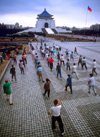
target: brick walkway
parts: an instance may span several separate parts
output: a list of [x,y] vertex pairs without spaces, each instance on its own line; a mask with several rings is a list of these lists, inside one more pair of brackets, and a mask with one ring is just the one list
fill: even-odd
[[[56,70],[55,70],[57,62],[57,60],[55,57],[54,67],[53,72],[51,72],[47,65],[45,58],[44,60],[43,60],[39,52],[38,50],[38,52],[39,58],[43,68],[43,72],[44,80],[46,77],[50,78],[51,82],[51,90],[50,99],[48,99],[42,95],[43,93],[43,83],[38,81],[38,78],[36,72],[35,66],[33,61],[31,55],[28,55],[28,63],[25,70],[25,74],[23,75],[20,74],[19,66],[17,65],[16,64],[17,82],[13,81],[11,86],[12,88],[14,106],[10,106],[6,100],[6,96],[3,93],[2,86],[6,78],[10,78],[10,66],[9,66],[5,75],[0,85],[0,92],[1,90],[0,97],[0,137],[61,137],[59,129],[57,124],[57,130],[54,132],[52,132],[51,125],[51,118],[47,113],[49,109],[53,104],[53,99],[58,98],[62,101],[63,105],[61,112],[62,119],[64,123],[65,134],[64,137],[100,137],[100,81],[100,67],[98,67],[97,71],[99,76],[95,77],[96,82],[97,96],[94,96],[94,94],[88,94],[88,89],[87,85],[88,77],[89,72],[91,72],[91,61],[89,57],[87,60],[88,71],[84,70],[82,72],[81,68],[78,68],[78,74],[80,79],[78,81],[73,75],[73,93],[71,96],[70,92],[65,93],[64,88],[66,81],[66,72],[65,67],[62,67],[62,73],[63,79],[59,81],[56,77]],[[77,54],[75,57],[75,62],[77,62],[78,58]],[[20,59],[20,56],[17,56],[18,60]],[[99,62],[98,60],[97,66],[99,66]],[[89,49],[84,49],[85,51]],[[94,51],[92,51],[96,53],[98,52]]]

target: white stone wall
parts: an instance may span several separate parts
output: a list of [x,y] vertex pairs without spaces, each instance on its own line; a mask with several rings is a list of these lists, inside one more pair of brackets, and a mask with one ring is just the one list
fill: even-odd
[[38,19],[36,23],[36,28],[44,28],[44,24],[47,23],[48,23],[48,28],[55,28],[55,21],[52,19]]

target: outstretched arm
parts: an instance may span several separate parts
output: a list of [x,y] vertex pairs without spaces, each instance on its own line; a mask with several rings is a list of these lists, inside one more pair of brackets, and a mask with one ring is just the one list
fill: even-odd
[[60,100],[58,99],[57,99],[59,104],[62,106],[62,104]]

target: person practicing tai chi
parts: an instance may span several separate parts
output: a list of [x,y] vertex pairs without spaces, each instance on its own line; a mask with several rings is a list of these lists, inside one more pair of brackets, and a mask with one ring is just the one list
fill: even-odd
[[72,78],[70,74],[67,74],[68,77],[66,83],[65,87],[65,91],[67,91],[67,87],[71,88],[70,89],[71,95],[72,93]]
[[90,76],[88,77],[90,77],[88,81],[88,89],[89,87],[88,92],[90,94],[91,87],[93,91],[96,97],[96,95],[95,82],[95,80],[92,73],[88,75]]
[[46,83],[45,81],[44,88],[45,92],[42,94],[45,96],[47,92],[48,94],[48,99],[50,96],[50,85],[51,81],[47,78],[46,79]]
[[75,76],[76,74],[77,79],[79,79],[76,68],[77,68],[76,64],[74,63],[73,62],[72,71],[72,76],[74,72]]
[[62,107],[62,104],[60,100],[59,99],[55,99],[54,102],[54,106],[51,107],[48,113],[49,115],[52,114],[52,130],[55,130],[56,129],[55,122],[57,121],[58,122],[61,133],[61,135],[64,135],[64,129],[62,119],[60,115],[60,111]]
[[11,80],[5,80],[5,84],[4,82],[3,87],[4,93],[5,93],[7,97],[7,101],[9,101],[9,104],[12,105],[13,105],[12,98],[11,83]]

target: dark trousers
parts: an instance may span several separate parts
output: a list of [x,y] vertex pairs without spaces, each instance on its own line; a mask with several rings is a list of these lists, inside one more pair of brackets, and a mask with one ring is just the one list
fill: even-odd
[[64,61],[60,61],[60,65],[62,65],[62,62],[64,66],[65,65]]
[[80,61],[78,61],[78,67],[80,63],[82,68],[82,62]]
[[47,92],[48,94],[48,98],[50,95],[50,90],[45,90],[44,95],[43,93],[44,97]]
[[55,124],[56,120],[58,122],[61,133],[65,132],[64,131],[63,125],[62,121],[61,116],[56,116],[58,117],[52,116],[52,129],[55,129],[56,128]]
[[24,60],[27,65],[27,59],[25,58]]
[[92,73],[94,76],[94,72],[97,76],[96,68],[92,68]]
[[82,63],[82,69],[83,69],[84,65],[87,71],[87,68],[86,63]]
[[50,68],[52,72],[53,67],[53,63],[50,63]]
[[69,87],[72,95],[72,85],[66,84],[65,88],[66,92],[67,90],[68,85]]
[[70,66],[68,64],[66,67],[67,72],[69,70],[70,72]]
[[14,76],[15,80],[16,82],[16,73],[12,73],[12,81]]
[[20,69],[21,71],[21,75],[23,73],[24,75],[24,68],[22,66]]

